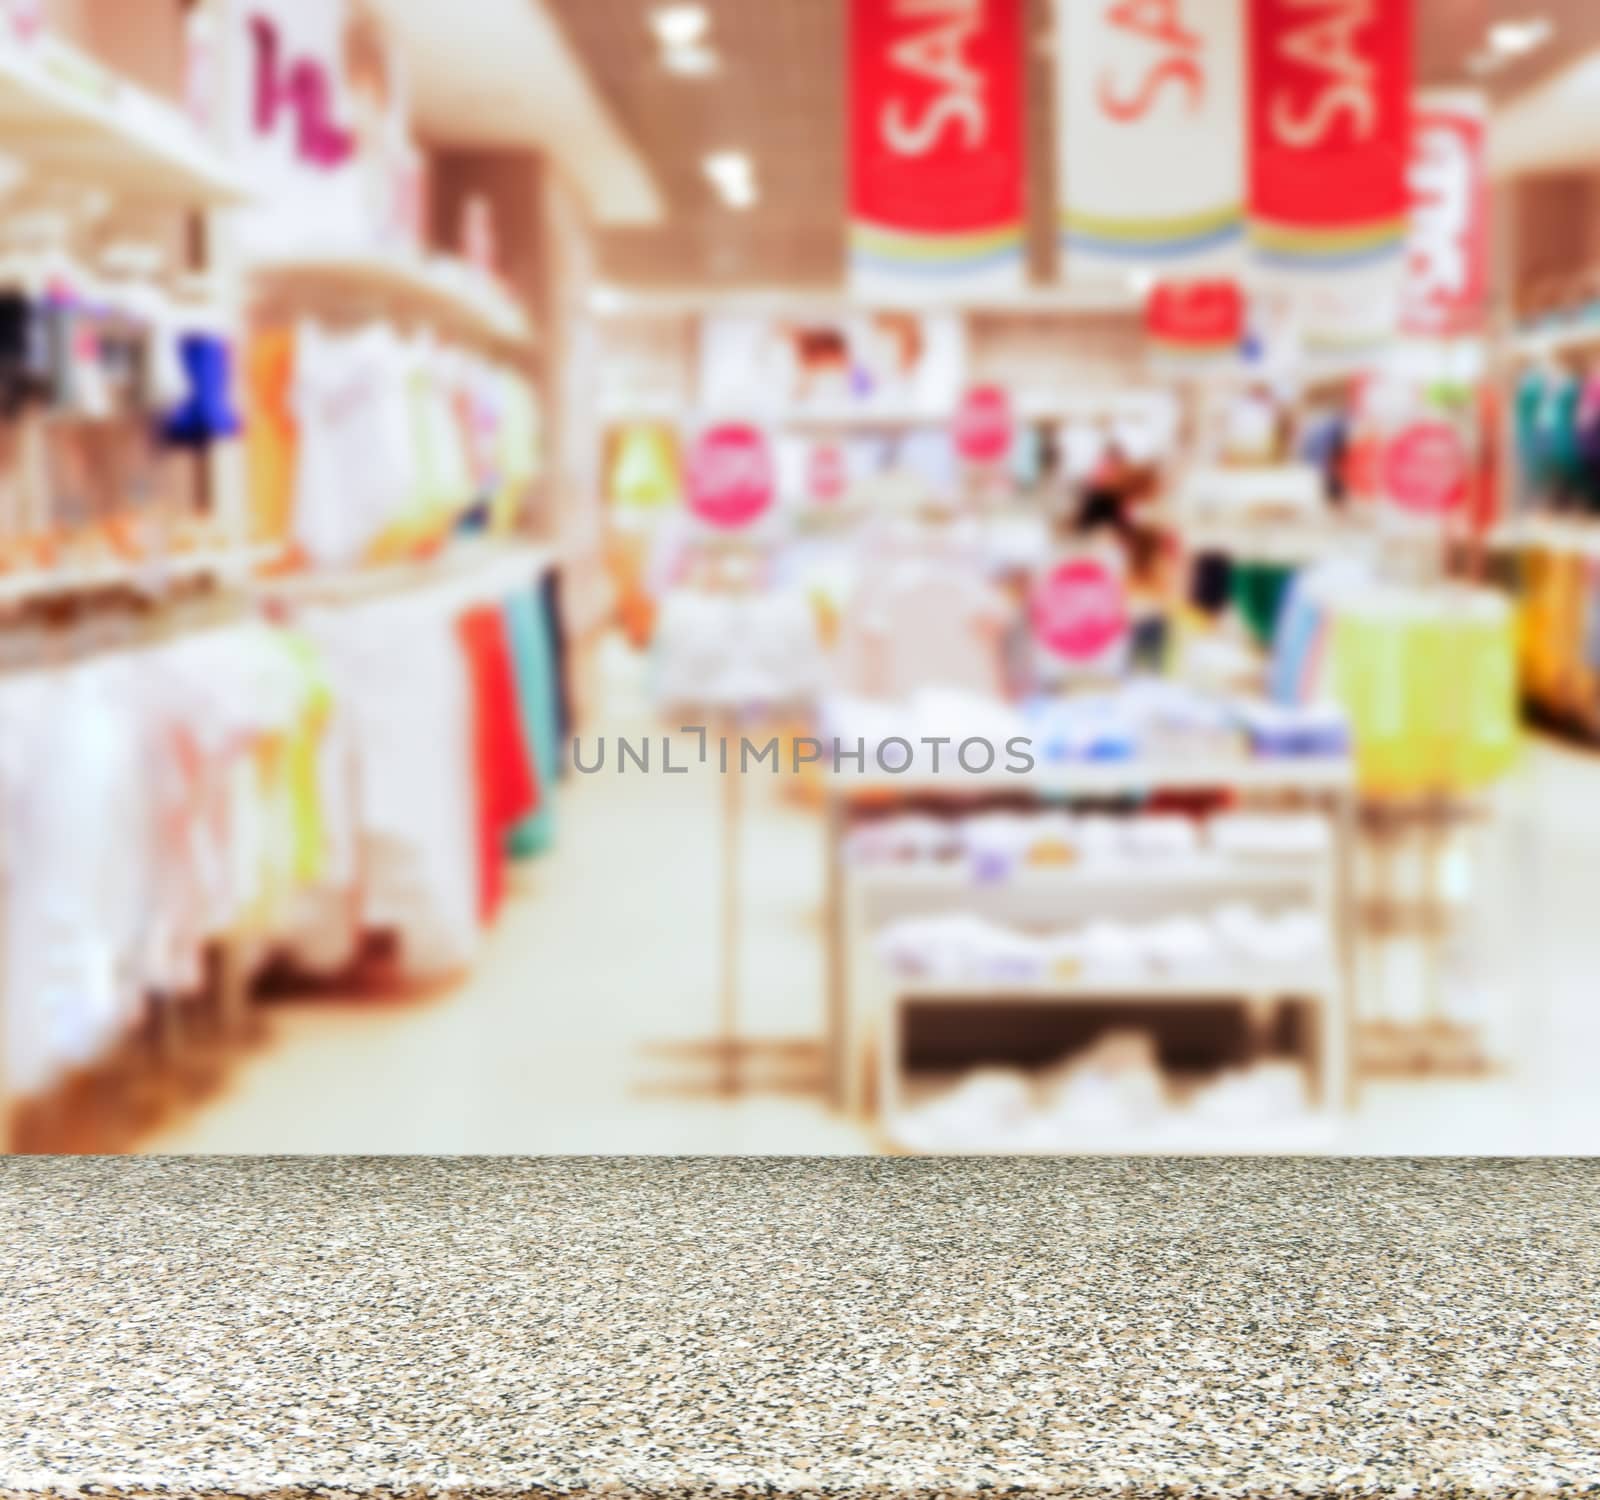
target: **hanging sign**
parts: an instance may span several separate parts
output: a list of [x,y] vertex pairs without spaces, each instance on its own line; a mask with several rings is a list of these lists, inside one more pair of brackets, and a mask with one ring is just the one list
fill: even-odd
[[1441,516],[1455,512],[1467,499],[1471,463],[1466,444],[1457,429],[1449,422],[1432,419],[1416,422],[1399,432],[1387,445],[1383,459],[1383,484],[1385,493],[1397,507],[1414,515]]
[[991,385],[975,388],[966,394],[956,415],[952,432],[957,452],[963,461],[973,466],[988,466],[1003,462],[1009,456],[1013,443],[1014,427],[1009,396],[1003,388]]
[[957,290],[1021,285],[1024,259],[1023,0],[849,0],[849,124],[852,281],[866,289],[931,283]]
[[1200,266],[1228,261],[1241,239],[1244,213],[1243,0],[1056,0],[1061,241],[1069,279],[1080,266]]
[[416,169],[409,127],[409,100],[402,60],[382,16],[364,0],[222,0],[215,10],[221,33],[216,45],[226,70],[219,96],[226,120],[231,155],[254,189],[252,202],[233,214],[233,231],[244,256],[304,253],[309,248],[396,250],[416,245],[416,228],[409,201]]
[[1258,258],[1266,265],[1290,270],[1341,271],[1401,262],[1410,202],[1406,175],[1411,149],[1412,0],[1249,0],[1249,233]]
[[1246,302],[1241,286],[1227,278],[1158,283],[1147,299],[1145,313],[1146,335],[1158,355],[1185,361],[1231,359],[1239,354],[1246,332]]
[[826,504],[838,502],[843,498],[848,488],[848,467],[845,454],[840,444],[834,441],[821,441],[812,446],[807,457],[807,493],[812,500]]
[[0,7],[0,14],[9,24],[12,31],[17,39],[26,42],[33,42],[43,30],[43,0],[6,0]]
[[771,450],[761,429],[746,423],[726,423],[711,427],[698,436],[688,463],[688,496],[690,511],[701,520],[720,529],[736,529],[750,524],[769,511],[775,496],[776,484]]
[[1086,666],[1094,664],[1122,646],[1131,624],[1123,581],[1111,567],[1094,557],[1079,557],[1057,565],[1035,588],[1029,612],[1035,637],[1045,649],[1068,664]]
[[1423,337],[1459,337],[1483,332],[1488,294],[1488,188],[1486,166],[1486,107],[1482,96],[1469,91],[1443,90],[1422,93],[1415,103],[1413,126],[1413,151],[1410,170],[1411,224],[1402,312],[1405,331]]

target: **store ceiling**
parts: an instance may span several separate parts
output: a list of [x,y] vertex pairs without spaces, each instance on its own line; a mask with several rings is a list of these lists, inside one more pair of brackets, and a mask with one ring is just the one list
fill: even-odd
[[[649,164],[667,204],[667,220],[660,227],[610,229],[601,238],[602,274],[622,286],[833,286],[840,280],[844,256],[844,21],[848,0],[703,0],[721,67],[712,77],[686,78],[663,69],[648,17],[664,0],[541,0],[564,30],[603,98]],[[1419,80],[1430,85],[1471,83],[1466,64],[1494,22],[1546,17],[1556,26],[1553,42],[1485,81],[1498,101],[1527,91],[1600,41],[1600,0],[1418,0],[1417,59]],[[1051,264],[1050,215],[1054,161],[1050,41],[1053,0],[1023,0],[1030,10],[1032,112],[1030,134],[1034,213],[1032,255],[1041,273]],[[726,149],[748,152],[755,164],[760,201],[748,211],[725,207],[700,166],[706,153]]]

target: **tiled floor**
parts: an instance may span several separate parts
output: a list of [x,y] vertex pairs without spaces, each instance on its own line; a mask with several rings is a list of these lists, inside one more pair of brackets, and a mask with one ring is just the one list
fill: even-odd
[[[714,1025],[719,923],[718,781],[708,773],[649,777],[608,773],[571,779],[563,793],[559,851],[525,872],[475,974],[459,986],[425,1001],[292,1002],[271,1007],[268,1040],[221,1097],[147,1143],[150,1150],[241,1152],[549,1152],[828,1153],[873,1150],[872,1134],[808,1097],[755,1096],[736,1103],[665,1096],[640,1087],[669,1076],[643,1054],[646,1042],[706,1034]],[[1338,1143],[1341,1150],[1378,1153],[1600,1153],[1600,915],[1600,758],[1539,745],[1503,801],[1470,971],[1486,992],[1511,1068],[1493,1082],[1368,1084]],[[741,950],[747,1028],[760,1035],[818,1034],[822,1023],[821,830],[816,814],[782,801],[766,778],[753,778],[745,848],[747,901]]]

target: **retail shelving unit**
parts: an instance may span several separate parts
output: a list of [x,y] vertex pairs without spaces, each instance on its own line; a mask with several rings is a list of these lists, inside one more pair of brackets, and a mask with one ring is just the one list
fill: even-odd
[[[23,185],[72,183],[119,206],[153,207],[207,216],[248,201],[249,190],[226,158],[183,110],[121,76],[60,37],[45,32],[25,41],[7,31],[0,41],[0,149],[17,159],[24,171]],[[261,550],[243,545],[238,491],[227,464],[213,461],[208,471],[211,506],[228,540],[224,547],[135,559],[107,559],[15,568],[0,574],[0,614],[41,601],[126,593],[160,602],[199,581],[238,586],[265,558]],[[224,1026],[237,1016],[238,984],[229,952],[223,951],[214,999]],[[8,1094],[3,1031],[0,1026],[0,1150],[8,1144],[14,1102]],[[3,919],[5,860],[0,857],[0,915]],[[9,1001],[0,991],[0,1008]]]
[[490,277],[463,262],[446,257],[376,251],[332,251],[250,257],[245,269],[262,289],[302,293],[329,292],[358,302],[364,299],[392,306],[489,344],[523,349],[533,342],[533,329],[522,307]]
[[1572,353],[1600,349],[1600,323],[1591,322],[1573,326],[1531,330],[1520,333],[1513,339],[1512,352],[1517,359],[1526,362],[1555,358]]
[[458,543],[435,560],[321,570],[255,578],[250,586],[254,596],[264,603],[291,608],[356,603],[405,591],[476,579],[484,570],[503,566],[520,570],[520,574],[538,580],[559,564],[554,550],[513,539],[486,538]]
[[[1353,767],[1345,758],[1198,758],[1037,766],[1033,774],[868,774],[833,778],[828,807],[828,909],[834,956],[829,989],[835,1101],[856,1116],[866,1113],[869,1060],[876,1048],[880,1109],[890,1140],[907,1097],[900,1059],[906,1007],[913,1003],[978,1006],[1001,1000],[1058,1005],[1231,1000],[1264,1015],[1283,999],[1310,1006],[1317,1018],[1314,1054],[1306,1059],[1317,1082],[1318,1120],[1325,1127],[1349,1099],[1353,906],[1350,893],[1355,809]],[[1320,808],[1329,822],[1325,853],[1315,856],[1205,854],[1180,859],[1144,858],[1061,867],[1023,865],[1002,881],[975,881],[962,864],[853,864],[846,851],[848,832],[861,811],[934,806],[954,810],[1002,797],[1045,806],[1224,790],[1243,803],[1291,801]],[[874,952],[873,937],[888,921],[959,911],[1026,928],[1138,912],[1169,915],[1174,903],[1219,902],[1249,895],[1314,909],[1326,938],[1318,961],[1290,968],[1251,964],[1201,972],[1082,973],[1060,980],[1019,984],[1004,981],[954,984],[901,978],[888,973]],[[1101,1141],[1085,1149],[1118,1149]]]
[[80,51],[52,36],[43,36],[30,43],[0,41],[0,144],[56,175],[79,179],[127,198],[155,198],[196,207],[227,205],[248,197],[243,184],[182,111],[111,72]]
[[209,580],[233,586],[242,585],[256,569],[274,559],[278,548],[257,546],[185,553],[139,561],[112,561],[33,570],[12,575],[0,574],[0,610],[50,598],[120,590],[140,594],[158,595],[173,585]]

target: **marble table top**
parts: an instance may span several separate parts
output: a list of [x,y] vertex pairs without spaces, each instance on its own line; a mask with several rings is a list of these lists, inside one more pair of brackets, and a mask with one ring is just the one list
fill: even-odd
[[1509,1496],[1600,1491],[1600,1161],[237,1159],[0,1161],[0,1498],[85,1494],[138,1497],[533,1495],[942,1497],[980,1492],[1096,1497]]

